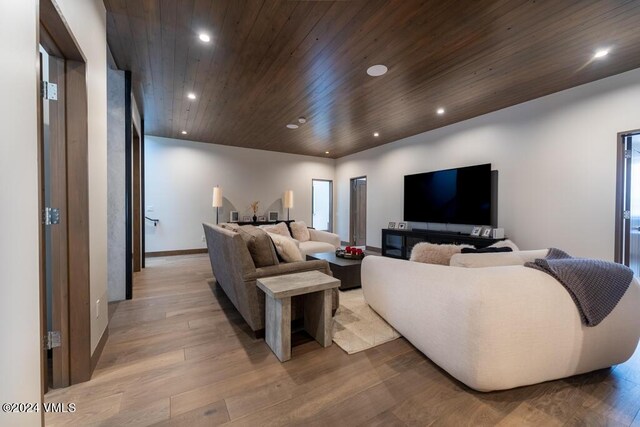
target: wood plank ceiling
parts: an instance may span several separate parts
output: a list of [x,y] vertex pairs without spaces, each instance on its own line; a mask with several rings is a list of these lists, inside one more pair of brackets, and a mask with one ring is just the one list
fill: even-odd
[[[132,70],[134,92],[141,105],[147,134],[220,144],[336,158],[640,67],[640,1],[604,0],[422,0],[287,1],[283,0],[104,0],[108,13],[108,41],[118,68]],[[369,77],[365,71],[373,64],[385,64],[390,70],[382,77]],[[285,127],[303,115],[308,121],[293,131]],[[598,61],[592,58],[598,48],[610,48],[610,54]],[[209,44],[198,40],[201,32],[212,36]],[[444,115],[435,114],[439,107],[447,109]],[[189,92],[196,94],[196,100],[186,98]]]

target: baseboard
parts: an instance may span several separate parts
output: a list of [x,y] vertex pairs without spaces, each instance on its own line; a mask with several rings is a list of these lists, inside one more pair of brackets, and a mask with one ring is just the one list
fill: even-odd
[[367,245],[366,247],[365,245],[365,250],[368,251],[372,252],[381,253],[381,248],[376,247]]
[[158,257],[171,256],[186,255],[199,254],[203,254],[208,252],[207,248],[199,248],[197,249],[176,250],[168,251],[146,252],[145,255],[147,257]]
[[107,342],[109,333],[108,334],[109,329],[107,325],[103,334],[98,343],[94,352],[91,357],[90,370],[90,375],[92,375]]

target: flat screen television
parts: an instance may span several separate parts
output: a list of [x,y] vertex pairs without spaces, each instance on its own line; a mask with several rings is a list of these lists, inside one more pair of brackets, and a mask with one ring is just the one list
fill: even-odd
[[491,164],[473,166],[404,176],[404,221],[481,225],[488,225],[491,221]]

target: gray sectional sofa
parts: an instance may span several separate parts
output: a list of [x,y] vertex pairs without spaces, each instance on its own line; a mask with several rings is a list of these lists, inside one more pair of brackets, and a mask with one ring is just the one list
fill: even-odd
[[[279,261],[272,243],[267,233],[253,226],[243,226],[236,229],[227,229],[216,225],[203,223],[213,274],[217,282],[257,336],[262,336],[264,332],[265,310],[265,297],[263,292],[255,285],[258,278],[316,270],[332,276],[329,264],[324,260],[284,263]],[[294,320],[300,318],[303,312],[303,296],[292,299],[292,316]],[[333,310],[337,310],[339,303],[339,293],[334,289],[333,300]]]

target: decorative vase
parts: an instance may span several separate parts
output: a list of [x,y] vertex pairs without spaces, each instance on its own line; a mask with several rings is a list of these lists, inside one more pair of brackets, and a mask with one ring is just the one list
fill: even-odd
[[254,214],[252,218],[253,218],[253,221],[254,223],[257,222],[257,216]]

